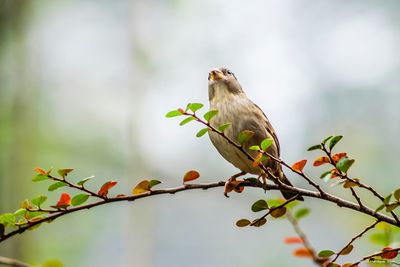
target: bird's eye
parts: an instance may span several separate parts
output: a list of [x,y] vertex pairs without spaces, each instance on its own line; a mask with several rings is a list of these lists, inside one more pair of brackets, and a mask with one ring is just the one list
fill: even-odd
[[231,71],[227,70],[227,74],[232,75],[233,73]]

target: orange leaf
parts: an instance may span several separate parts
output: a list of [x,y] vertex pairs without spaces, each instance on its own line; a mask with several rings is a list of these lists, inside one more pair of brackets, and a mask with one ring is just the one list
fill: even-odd
[[148,180],[142,180],[142,181],[138,183],[132,191],[132,194],[135,195],[136,195],[151,191],[150,190],[150,184]]
[[262,159],[262,153],[259,153],[255,159],[252,164],[253,167],[257,167],[260,163]]
[[314,161],[313,166],[317,167],[316,166],[324,165],[323,164],[329,163],[329,158],[325,156],[323,156],[318,158]]
[[287,244],[296,244],[303,243],[303,240],[299,237],[288,237],[284,239],[284,243]]
[[97,194],[102,197],[107,197],[109,189],[110,189],[116,185],[118,183],[115,181],[109,181],[104,184],[103,185],[100,189]]
[[181,108],[178,108],[178,111],[182,113],[182,114],[186,112]]
[[46,171],[45,171],[39,167],[37,167],[33,170],[39,173],[40,174],[46,175],[47,174]]
[[300,247],[302,248],[299,248],[293,251],[293,255],[297,257],[306,257],[311,258],[312,256],[312,255],[308,249],[304,247]]
[[304,159],[304,160],[299,161],[292,165],[292,169],[296,170],[294,171],[302,172],[307,162],[308,161]]
[[343,152],[342,153],[338,153],[332,156],[332,160],[336,163],[342,158],[347,156],[347,153]]
[[56,205],[57,208],[64,208],[70,205],[71,203],[71,198],[69,194],[64,192],[65,193],[62,193]]
[[191,170],[187,172],[186,172],[183,178],[183,182],[186,182],[194,180],[200,177],[199,171],[198,173],[196,170]]
[[398,253],[398,251],[390,251],[394,248],[388,247],[383,248],[382,251],[385,252],[381,254],[381,257],[385,259],[393,259],[397,257]]

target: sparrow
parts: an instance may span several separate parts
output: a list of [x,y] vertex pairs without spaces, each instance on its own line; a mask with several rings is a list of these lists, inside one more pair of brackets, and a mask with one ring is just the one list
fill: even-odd
[[[217,115],[210,119],[211,126],[217,128],[223,124],[230,123],[230,126],[224,130],[224,134],[230,139],[239,144],[238,139],[240,133],[246,130],[252,131],[254,134],[252,138],[243,144],[243,148],[255,159],[259,152],[248,149],[254,145],[259,145],[265,138],[271,138],[273,141],[272,145],[266,151],[276,157],[280,157],[280,144],[274,129],[263,111],[253,102],[246,95],[236,77],[231,71],[225,68],[216,68],[210,71],[208,78],[208,92],[210,105],[210,109],[214,109],[218,110]],[[209,136],[213,145],[223,157],[242,172],[232,176],[230,180],[234,180],[238,177],[247,173],[258,175],[265,181],[269,176],[259,166],[253,166],[253,162],[241,151],[229,143],[225,138],[213,131],[209,131]],[[267,168],[270,168],[274,176],[278,178],[281,182],[287,185],[292,185],[283,172],[280,164],[269,158],[261,163]],[[281,191],[285,199],[290,199],[297,194]],[[304,200],[300,195],[297,200]]]

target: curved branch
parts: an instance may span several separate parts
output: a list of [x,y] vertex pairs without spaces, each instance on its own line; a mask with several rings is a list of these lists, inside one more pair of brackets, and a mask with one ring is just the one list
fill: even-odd
[[[44,222],[52,221],[57,218],[78,211],[116,202],[131,201],[152,196],[166,194],[174,194],[179,192],[197,189],[201,189],[205,190],[207,189],[225,186],[226,181],[220,181],[218,182],[203,184],[185,184],[181,186],[173,188],[154,190],[137,195],[108,198],[100,201],[89,204],[61,210],[41,219],[30,222],[26,225],[22,225],[17,229],[6,234],[0,237],[0,243],[10,238]],[[308,197],[320,199],[333,203],[334,203],[340,207],[343,207],[357,211],[373,217],[378,220],[386,222],[393,225],[400,226],[394,219],[381,213],[377,213],[373,210],[364,206],[361,207],[356,204],[327,193],[323,195],[318,192],[294,187],[283,184],[278,185],[272,184],[264,184],[260,182],[252,183],[244,181],[242,185],[246,187],[250,187],[261,188],[265,190],[281,190],[297,194]]]

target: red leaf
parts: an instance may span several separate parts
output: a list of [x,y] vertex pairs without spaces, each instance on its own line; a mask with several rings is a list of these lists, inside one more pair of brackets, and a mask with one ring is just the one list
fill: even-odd
[[47,174],[46,171],[45,171],[39,167],[37,167],[33,170],[39,173],[40,174],[46,175]]
[[383,248],[382,251],[385,252],[381,254],[381,257],[385,259],[393,259],[397,257],[398,253],[398,251],[390,251],[394,248],[388,247]]
[[186,172],[183,178],[183,182],[186,182],[194,180],[200,177],[200,176],[199,172],[198,172],[194,170],[189,170],[191,171]]
[[312,256],[312,255],[308,249],[304,247],[300,247],[302,248],[299,248],[293,251],[293,255],[297,257],[304,257],[311,258]]
[[332,160],[336,163],[342,158],[347,156],[347,153],[343,152],[342,153],[338,153],[332,156]]
[[107,197],[109,189],[110,189],[116,185],[118,183],[115,181],[109,181],[104,184],[103,185],[98,192],[98,196],[99,195],[102,197]]
[[316,166],[324,165],[323,164],[329,163],[329,158],[325,156],[323,156],[318,158],[314,161],[313,166],[317,167]]
[[284,239],[284,243],[287,244],[296,244],[303,243],[303,240],[299,237],[288,237]]
[[62,193],[55,207],[60,208],[65,208],[71,204],[71,196],[67,193],[63,192],[65,193]]
[[292,169],[296,170],[294,171],[302,172],[307,162],[308,161],[304,159],[304,160],[299,161],[292,165]]

